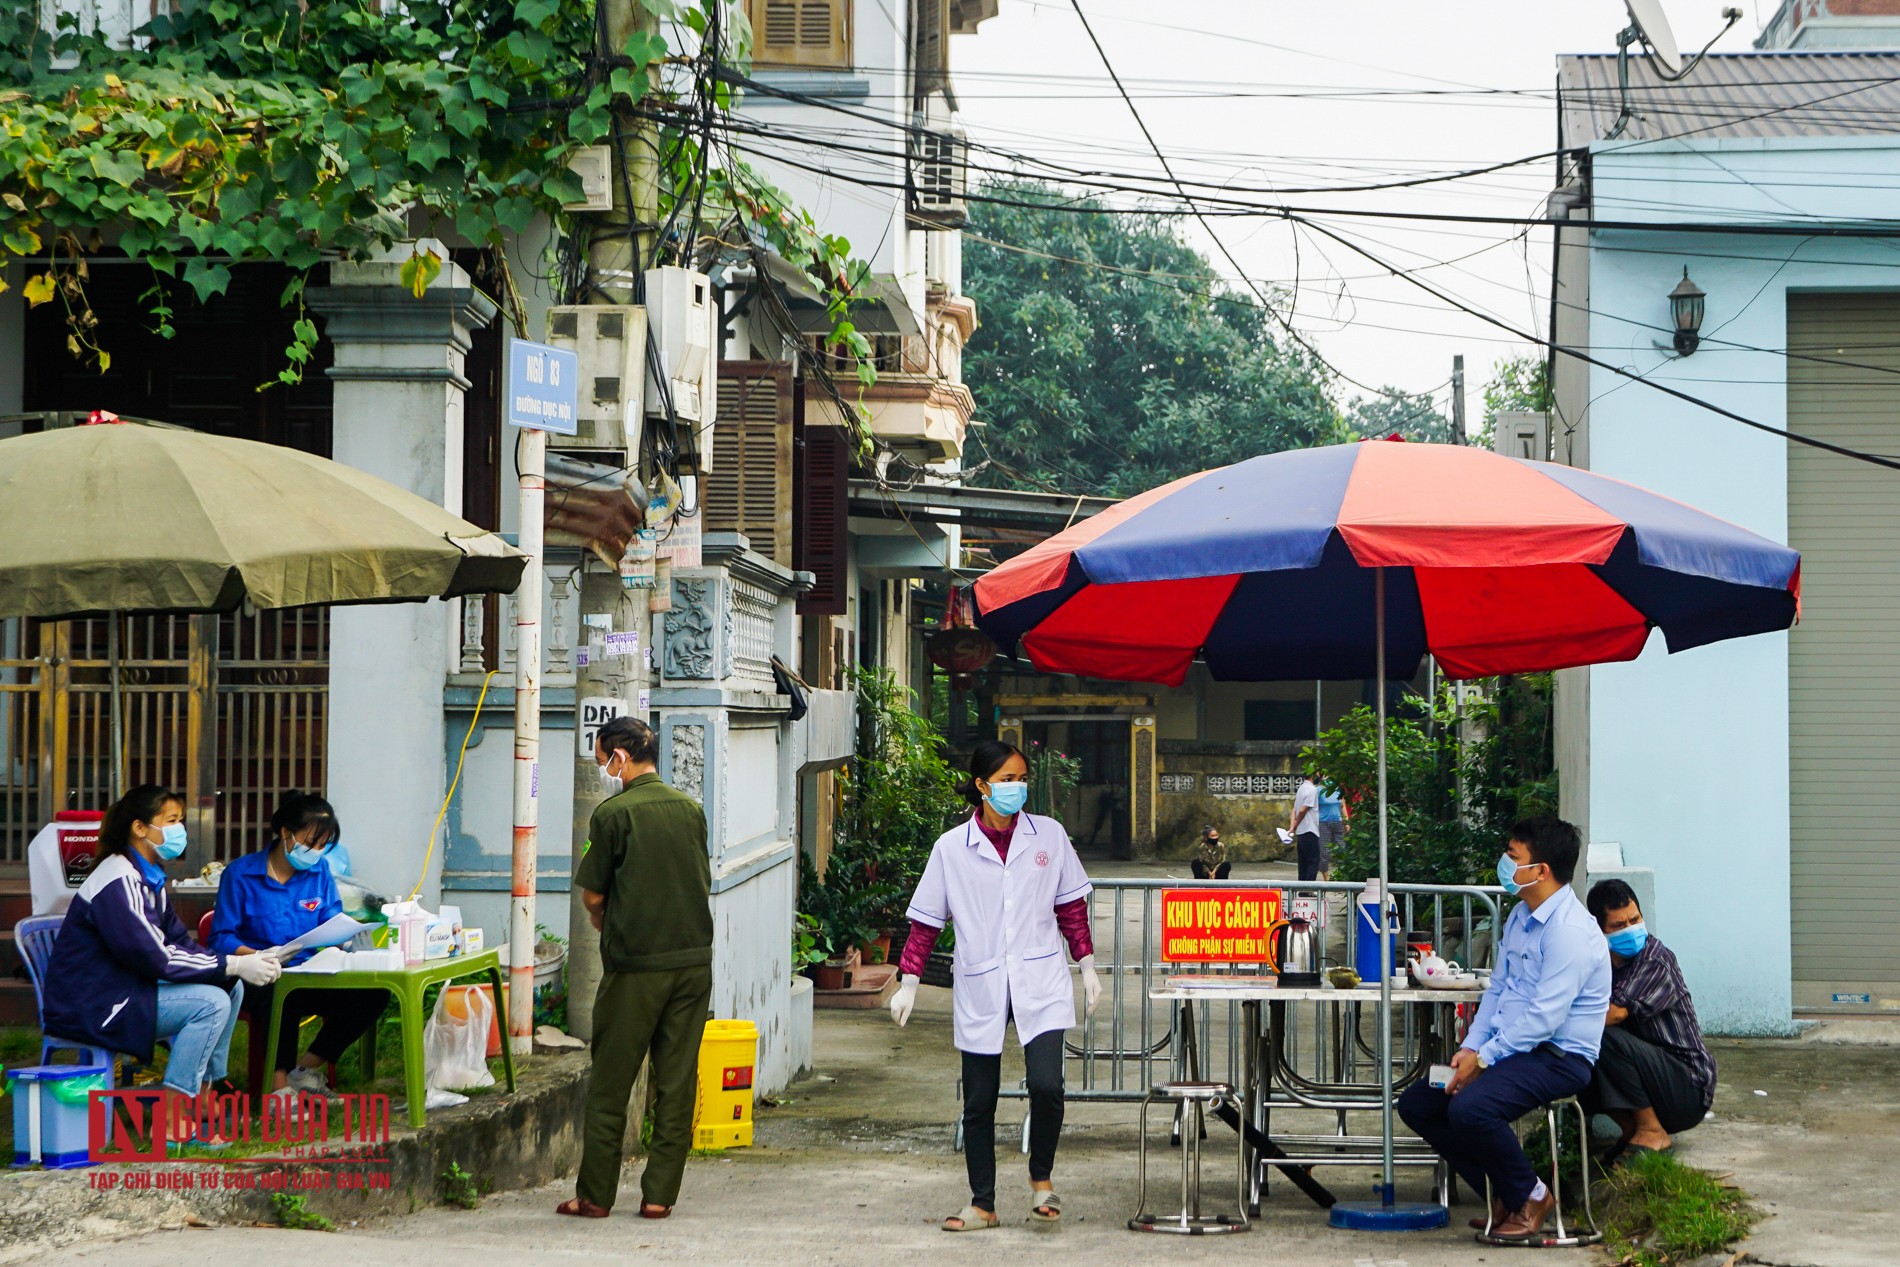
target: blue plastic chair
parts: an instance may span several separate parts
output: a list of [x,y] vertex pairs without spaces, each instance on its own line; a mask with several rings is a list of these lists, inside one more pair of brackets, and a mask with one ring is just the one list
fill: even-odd
[[115,1053],[97,1045],[58,1037],[45,1032],[43,997],[46,973],[58,932],[65,918],[63,914],[33,915],[17,923],[14,932],[15,940],[34,990],[43,1038],[40,1065],[47,1065],[49,1055],[55,1051],[70,1050],[80,1052],[79,1063],[105,1066],[109,1071],[115,1068]]

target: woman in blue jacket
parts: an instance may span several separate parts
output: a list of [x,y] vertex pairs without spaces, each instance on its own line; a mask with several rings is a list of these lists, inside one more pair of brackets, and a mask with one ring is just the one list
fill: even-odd
[[158,1037],[171,1040],[162,1084],[191,1097],[225,1076],[229,1042],[245,984],[265,987],[279,975],[280,965],[268,957],[236,959],[198,945],[169,903],[163,862],[180,857],[186,846],[182,797],[156,785],[134,787],[108,810],[100,832],[100,859],[69,907],[48,965],[43,1011],[48,1032],[151,1062]]
[[[322,797],[291,791],[273,814],[269,847],[234,860],[223,870],[210,940],[211,947],[237,961],[286,944],[342,912],[341,898],[327,858],[341,832],[333,807]],[[380,1017],[389,996],[383,990],[313,988],[291,994],[280,1023],[273,1088],[284,1093],[332,1094],[323,1070]],[[323,1018],[323,1027],[300,1058],[296,1048],[302,1019],[311,1016]],[[245,1008],[252,1017],[268,1017],[272,987],[252,991]],[[284,960],[290,967],[309,957],[307,950]]]

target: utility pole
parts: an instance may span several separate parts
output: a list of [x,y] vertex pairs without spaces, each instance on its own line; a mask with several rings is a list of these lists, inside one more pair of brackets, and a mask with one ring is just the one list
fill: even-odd
[[1466,426],[1465,383],[1464,356],[1454,355],[1451,385],[1451,402],[1452,436],[1454,444],[1463,445],[1468,443]]
[[[588,261],[594,286],[589,302],[631,305],[642,301],[641,275],[653,257],[654,229],[658,220],[658,143],[653,127],[616,102],[611,137],[613,210],[593,219]],[[577,645],[587,647],[587,664],[576,666],[577,739],[582,731],[579,714],[583,699],[616,700],[622,713],[636,712],[639,694],[647,683],[646,658],[652,653],[650,590],[623,588],[617,574],[583,551],[578,589],[581,615]],[[570,886],[567,1028],[574,1036],[592,1041],[593,1006],[602,971],[598,935],[582,902],[579,886]],[[603,799],[595,754],[578,743],[573,766],[572,874],[577,873],[588,840],[590,815]],[[657,18],[640,0],[599,0],[606,58],[620,57],[637,32],[658,32]],[[640,648],[633,656],[606,656],[607,632],[638,632]],[[625,423],[630,438],[635,426],[644,426],[644,382],[625,386],[633,401]],[[584,380],[593,371],[582,366]]]
[[516,660],[514,686],[513,834],[511,880],[508,1021],[509,1044],[515,1056],[532,1053],[538,839],[538,788],[540,744],[541,617],[543,576],[546,431],[524,428],[520,433],[517,460],[520,511],[519,546],[528,559],[516,592]]

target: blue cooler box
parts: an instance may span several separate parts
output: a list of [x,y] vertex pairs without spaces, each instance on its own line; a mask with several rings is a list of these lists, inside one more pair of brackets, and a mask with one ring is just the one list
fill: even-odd
[[89,1091],[111,1089],[111,1069],[102,1065],[24,1067],[6,1072],[13,1101],[14,1167],[41,1165],[52,1170],[90,1166],[88,1130]]

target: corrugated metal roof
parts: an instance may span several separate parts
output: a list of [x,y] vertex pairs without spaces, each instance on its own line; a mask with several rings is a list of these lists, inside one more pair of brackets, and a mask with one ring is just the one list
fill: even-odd
[[[1803,137],[1900,134],[1900,52],[1794,52],[1709,55],[1686,79],[1671,84],[1653,75],[1649,59],[1635,50],[1629,60],[1629,103],[1634,115],[1621,139],[1656,140],[1672,138]],[[1604,137],[1617,122],[1622,105],[1616,55],[1567,55],[1559,58],[1563,144],[1576,147]]]

